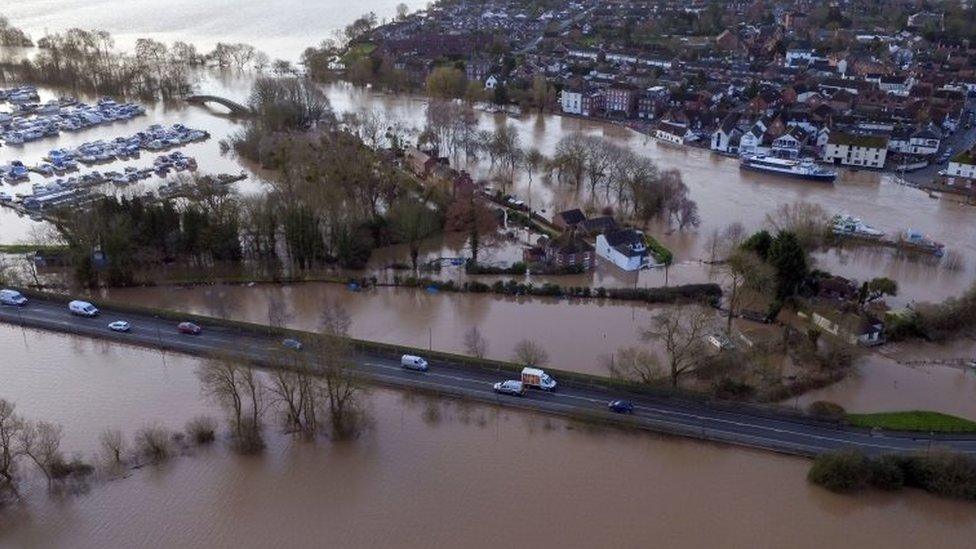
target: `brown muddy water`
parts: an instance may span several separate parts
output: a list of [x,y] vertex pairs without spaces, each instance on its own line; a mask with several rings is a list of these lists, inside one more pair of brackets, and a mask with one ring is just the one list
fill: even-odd
[[[88,494],[53,499],[33,481],[23,503],[0,512],[0,547],[257,547],[280,546],[386,547],[390,546],[539,547],[649,546],[684,547],[969,547],[976,531],[972,504],[936,499],[916,491],[850,497],[834,495],[806,484],[807,460],[616,430],[595,429],[543,416],[374,389],[368,398],[374,427],[353,443],[297,442],[269,427],[269,449],[259,458],[242,458],[229,453],[222,442],[159,466],[135,470],[128,478],[93,484]],[[77,338],[0,326],[4,357],[0,364],[0,397],[15,401],[23,415],[64,424],[66,451],[91,455],[99,431],[118,427],[129,435],[150,421],[177,429],[197,413],[219,413],[202,398],[193,371],[199,360],[129,348]]]

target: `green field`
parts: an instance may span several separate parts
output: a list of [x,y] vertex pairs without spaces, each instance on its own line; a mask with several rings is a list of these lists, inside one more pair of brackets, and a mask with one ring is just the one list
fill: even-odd
[[42,251],[48,253],[67,251],[67,246],[32,244],[8,244],[6,245],[0,245],[0,253],[19,254],[32,253],[38,251]]
[[950,415],[928,411],[907,411],[903,412],[895,412],[864,414],[848,414],[847,418],[851,425],[868,428],[876,427],[891,430],[934,432],[976,432],[976,422]]

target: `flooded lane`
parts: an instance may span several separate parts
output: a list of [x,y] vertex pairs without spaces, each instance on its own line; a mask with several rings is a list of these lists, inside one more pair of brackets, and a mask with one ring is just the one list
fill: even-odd
[[[0,513],[0,546],[152,547],[383,546],[597,546],[646,547],[650,538],[667,547],[822,547],[826,546],[967,547],[976,531],[971,504],[939,500],[914,491],[841,497],[806,484],[807,460],[620,431],[595,429],[542,416],[374,389],[369,399],[374,428],[355,442],[339,444],[323,439],[313,444],[297,442],[270,429],[269,448],[261,458],[241,458],[228,453],[222,445],[179,458],[163,466],[142,468],[126,478],[94,486],[87,495],[54,500],[32,491],[25,505]],[[18,401],[20,411],[32,417],[64,423],[66,450],[88,453],[91,434],[115,425],[130,433],[152,419],[177,428],[194,415],[213,407],[201,399],[192,371],[198,360],[168,358],[164,367],[157,353],[122,347],[108,349],[68,337],[28,332],[29,351],[24,351],[24,335],[16,328],[0,325],[0,341],[14,359],[0,363],[2,378],[27,377],[18,386],[0,385],[0,397]],[[57,391],[39,390],[56,376],[67,378]],[[144,401],[148,388],[162,404]]]
[[267,324],[269,298],[288,303],[289,326],[304,330],[319,331],[322,311],[332,303],[340,303],[352,317],[350,335],[359,338],[465,354],[464,333],[475,325],[488,340],[488,357],[509,360],[516,342],[526,338],[538,342],[548,351],[551,367],[603,375],[607,372],[602,359],[619,349],[639,343],[638,329],[647,325],[656,308],[641,304],[605,301],[578,301],[476,294],[432,293],[421,290],[383,287],[364,292],[350,292],[343,284],[306,283],[276,287],[268,285],[200,287],[176,290],[172,288],[140,288],[107,290],[104,296],[114,300]]

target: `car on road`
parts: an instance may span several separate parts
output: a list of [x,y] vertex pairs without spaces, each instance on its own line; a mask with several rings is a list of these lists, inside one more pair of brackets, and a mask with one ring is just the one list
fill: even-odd
[[72,314],[91,318],[99,315],[99,311],[95,306],[88,302],[79,300],[75,300],[70,302],[68,306],[69,310]]
[[426,372],[429,368],[428,362],[424,358],[413,355],[403,355],[401,358],[401,368]]
[[634,407],[633,403],[629,401],[625,400],[615,400],[608,403],[609,410],[615,413],[625,414],[629,414],[633,413]]
[[303,346],[301,342],[296,339],[291,338],[287,338],[282,341],[283,348],[284,347],[291,350],[299,351],[302,350]]
[[4,289],[0,291],[0,304],[19,307],[27,305],[28,299],[16,290]]
[[523,383],[518,380],[506,380],[506,381],[495,383],[493,386],[494,391],[498,393],[514,396],[523,396],[525,391]]
[[180,322],[177,327],[178,331],[183,334],[194,335],[200,335],[202,332],[202,328],[199,326],[191,322]]
[[108,326],[110,330],[117,332],[128,332],[132,329],[129,323],[123,320],[112,321]]

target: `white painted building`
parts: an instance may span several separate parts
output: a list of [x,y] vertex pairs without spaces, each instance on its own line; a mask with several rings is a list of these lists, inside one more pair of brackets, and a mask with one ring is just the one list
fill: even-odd
[[976,179],[976,159],[971,151],[965,151],[951,159],[946,170],[947,177],[972,179]]
[[643,233],[630,229],[621,229],[598,235],[596,239],[596,251],[597,255],[609,261],[619,268],[626,271],[635,271],[651,265],[650,259]]
[[560,101],[562,112],[569,114],[582,115],[583,94],[582,91],[577,90],[573,90],[566,88],[561,91],[560,97]]
[[884,136],[861,134],[854,134],[837,131],[830,134],[823,152],[823,162],[855,167],[883,168],[886,162],[888,139]]

